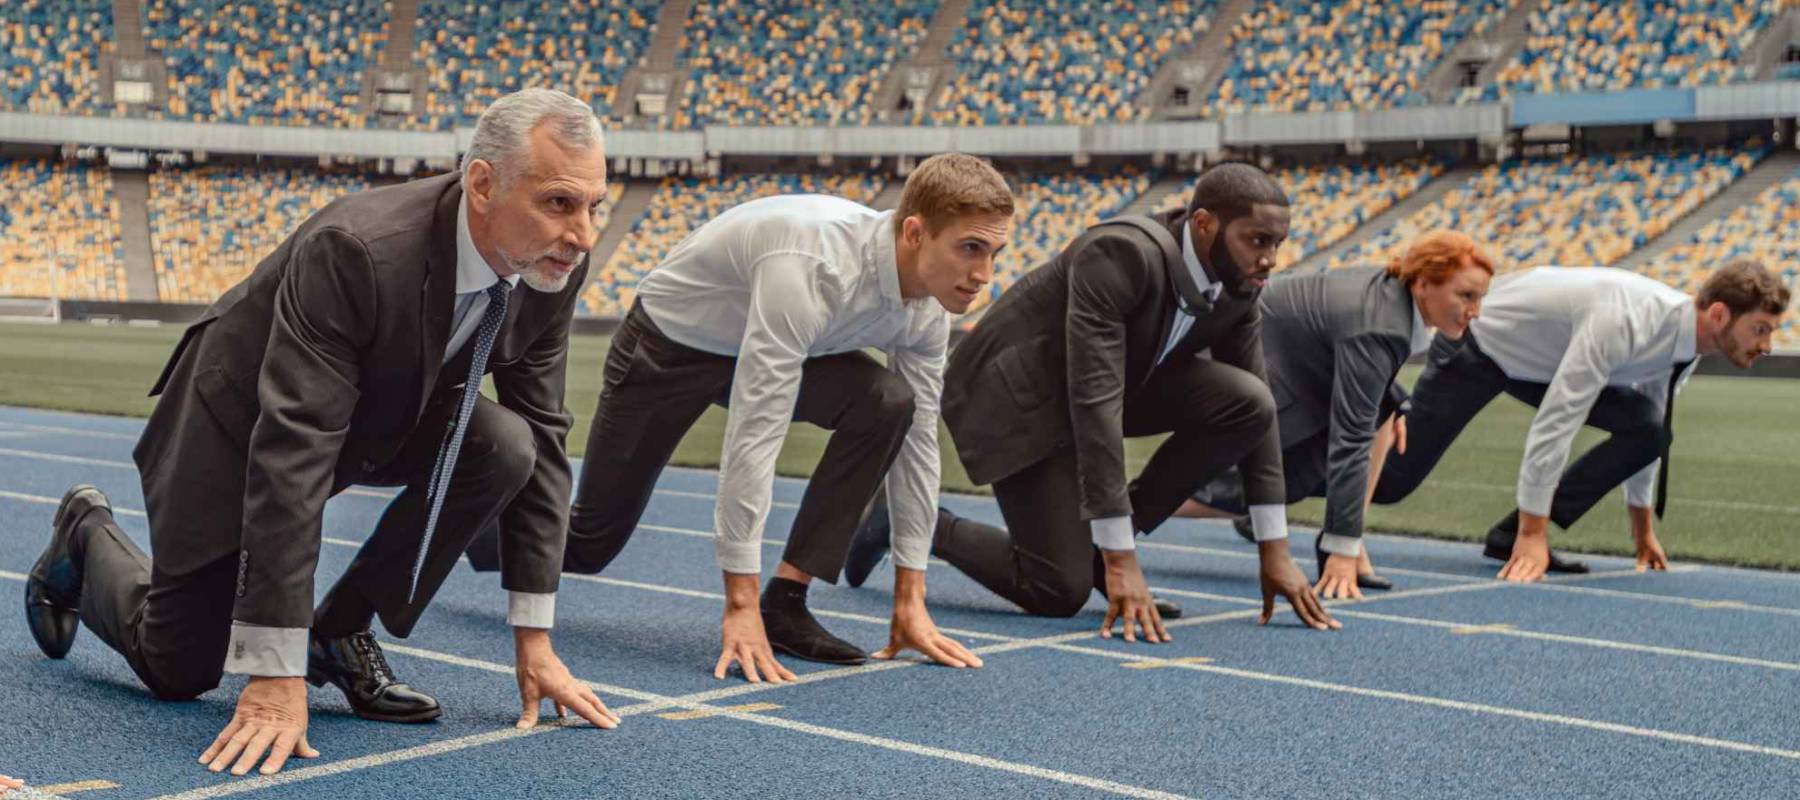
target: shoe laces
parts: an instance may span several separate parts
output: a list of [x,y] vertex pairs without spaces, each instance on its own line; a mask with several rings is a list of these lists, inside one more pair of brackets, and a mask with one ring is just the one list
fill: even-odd
[[364,631],[348,636],[350,645],[367,671],[380,679],[382,683],[391,683],[395,681],[394,675],[372,633]]

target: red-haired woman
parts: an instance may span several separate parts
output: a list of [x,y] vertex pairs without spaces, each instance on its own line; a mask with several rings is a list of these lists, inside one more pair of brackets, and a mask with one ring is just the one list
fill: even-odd
[[[1443,229],[1420,236],[1390,266],[1353,268],[1278,278],[1262,294],[1264,348],[1270,387],[1277,405],[1288,503],[1321,496],[1327,499],[1326,518],[1315,543],[1320,575],[1314,591],[1327,598],[1361,598],[1360,588],[1391,588],[1391,584],[1375,575],[1362,545],[1363,518],[1374,476],[1379,476],[1390,444],[1403,453],[1406,440],[1400,390],[1393,384],[1402,362],[1430,347],[1430,328],[1450,339],[1459,339],[1478,313],[1494,271],[1494,262],[1470,236]],[[1203,487],[1178,513],[1190,517],[1236,516],[1240,535],[1246,533],[1240,477],[1233,471]]]

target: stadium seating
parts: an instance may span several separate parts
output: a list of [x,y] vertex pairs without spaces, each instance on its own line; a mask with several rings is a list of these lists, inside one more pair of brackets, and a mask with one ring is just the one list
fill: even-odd
[[709,124],[770,125],[864,124],[869,121],[875,93],[893,62],[907,57],[922,39],[939,0],[699,0],[688,21],[682,61],[690,71],[683,102],[676,109],[675,128]]
[[0,161],[0,184],[7,188],[0,196],[0,296],[124,300],[127,294],[120,240],[119,204],[112,190],[111,174],[105,167],[61,164],[38,160]]
[[[1645,270],[1649,275],[1692,294],[1714,269],[1738,258],[1755,258],[1780,276],[1800,295],[1800,172],[1785,181],[1769,188],[1725,217],[1707,224],[1687,242],[1662,253]],[[1800,349],[1800,312],[1790,309],[1776,337],[1776,348]]]
[[1012,125],[1042,123],[1083,124],[1140,120],[1149,110],[1133,103],[1163,61],[1186,47],[1206,31],[1213,0],[976,0],[964,26],[957,31],[947,51],[957,73],[930,118],[937,123],[960,125]]
[[107,113],[107,103],[99,81],[98,63],[101,56],[113,52],[112,0],[6,0],[0,3],[0,111],[58,114]]
[[306,218],[339,197],[369,188],[369,180],[358,174],[333,174],[310,170],[222,166],[185,170],[166,170],[150,173],[149,218],[159,296],[163,302],[209,303],[243,278]]
[[884,176],[865,174],[819,175],[807,174],[749,174],[718,178],[665,178],[642,215],[632,222],[629,234],[583,292],[579,310],[586,314],[619,315],[630,309],[639,279],[659,263],[665,254],[701,224],[729,208],[752,199],[781,194],[816,193],[836,195],[864,203],[872,202],[885,184]]
[[609,108],[616,85],[646,51],[660,5],[657,0],[563,0],[554,3],[502,0],[421,0],[415,57],[428,70],[426,97],[410,124],[430,130],[473,124],[486,107],[503,95],[527,87],[557,88],[589,102],[600,112]]
[[1093,224],[1119,213],[1150,187],[1153,180],[1149,174],[1128,169],[1105,174],[1076,172],[1007,175],[1015,196],[1014,226],[1007,249],[1001,252],[996,261],[994,279],[984,296],[978,297],[973,309],[978,309],[995,299],[1028,271],[1041,265],[1056,255],[1075,237]]
[[1558,92],[1707,85],[1747,80],[1751,73],[1737,64],[1756,32],[1779,12],[1784,0],[1543,0],[1527,22],[1528,38],[1522,50],[1498,72],[1493,86],[1466,91],[1465,98],[1488,97],[1521,92]]
[[1416,235],[1439,228],[1457,229],[1490,246],[1502,272],[1542,265],[1610,265],[1667,229],[1673,222],[1702,203],[1756,163],[1766,150],[1758,145],[1741,151],[1715,150],[1702,154],[1569,157],[1541,160],[1518,160],[1491,166],[1437,202],[1333,259],[1329,267],[1388,263]]
[[[1288,269],[1312,253],[1330,246],[1349,234],[1365,222],[1411,194],[1443,170],[1441,163],[1426,161],[1409,161],[1371,167],[1349,165],[1287,168],[1273,174],[1288,194],[1292,211],[1289,236],[1278,251],[1276,271]],[[1197,176],[1161,203],[1161,209],[1186,207],[1197,181]]]
[[146,45],[163,56],[169,72],[170,92],[166,109],[156,114],[167,118],[266,125],[323,125],[355,128],[365,123],[361,100],[365,65],[374,62],[385,39],[388,14],[385,0],[341,0],[325,5],[292,0],[147,0],[144,7]]
[[1354,0],[1324,4],[1314,0],[1263,0],[1235,24],[1232,55],[1213,97],[1212,113],[1254,110],[1293,112],[1379,108],[1426,101],[1421,86],[1430,72],[1463,38],[1493,23],[1508,5],[1506,0]]

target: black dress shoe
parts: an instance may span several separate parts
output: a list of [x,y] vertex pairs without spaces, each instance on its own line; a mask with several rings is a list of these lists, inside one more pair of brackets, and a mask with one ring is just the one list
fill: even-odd
[[[1554,573],[1585,574],[1591,571],[1589,565],[1581,561],[1564,559],[1553,550],[1549,554],[1549,564],[1546,571]],[[1483,553],[1485,557],[1503,562],[1510,561],[1513,549],[1509,546],[1501,547],[1489,542],[1484,548]]]
[[372,633],[366,630],[339,638],[312,638],[309,650],[306,680],[314,686],[321,686],[328,682],[341,689],[356,716],[377,721],[408,723],[423,723],[440,717],[441,708],[435,699],[397,681]]
[[850,587],[861,587],[889,553],[890,542],[890,520],[888,508],[884,501],[877,500],[870,508],[853,536],[847,555],[843,572],[844,579]]
[[1232,518],[1231,523],[1234,530],[1239,536],[1247,542],[1255,544],[1254,528],[1249,516],[1238,516]]
[[[1391,590],[1394,585],[1390,580],[1374,574],[1363,575],[1359,573],[1357,577],[1358,588],[1381,591]],[[1323,531],[1315,537],[1315,554],[1318,579],[1322,580],[1324,565],[1331,554],[1321,548]]]
[[50,658],[62,660],[70,649],[79,630],[79,609],[82,580],[75,530],[87,513],[97,508],[110,509],[110,502],[100,490],[90,485],[76,485],[65,493],[53,517],[53,528],[50,543],[30,570],[25,586],[25,602],[28,627],[41,650]]
[[1165,619],[1177,619],[1181,617],[1183,613],[1183,609],[1179,604],[1159,598],[1153,596],[1152,599],[1160,618]]
[[870,656],[864,651],[826,631],[804,607],[776,609],[764,604],[761,611],[765,632],[773,650],[804,660],[837,665],[858,665],[866,663]]

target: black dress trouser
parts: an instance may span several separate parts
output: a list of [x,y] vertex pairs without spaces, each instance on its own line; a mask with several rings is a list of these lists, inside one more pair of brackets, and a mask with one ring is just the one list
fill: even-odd
[[[1088,522],[1081,515],[1077,455],[1068,449],[994,483],[994,492],[1007,526],[1006,530],[940,512],[932,553],[1031,614],[1066,617],[1078,612],[1096,588],[1100,565]],[[1259,443],[1274,420],[1275,410],[1266,385],[1248,371],[1207,359],[1192,359],[1192,367],[1162,371],[1138,394],[1128,399],[1124,411],[1124,433],[1127,438],[1171,433],[1129,487],[1133,530],[1147,532],[1159,526],[1200,486],[1239,461]]]
[[[527,423],[512,412],[484,398],[476,405],[446,496],[439,524],[413,600],[406,599],[427,513],[424,498],[440,442],[462,397],[461,385],[441,387],[434,393],[420,424],[392,461],[368,474],[340,475],[332,494],[356,484],[405,487],[315,613],[315,631],[323,621],[353,630],[368,626],[378,607],[391,634],[406,635],[473,537],[498,516],[531,475],[536,455]],[[239,562],[236,552],[179,573],[146,556],[104,510],[86,515],[75,533],[83,574],[80,618],[104,641],[123,655],[153,694],[166,699],[190,699],[219,685],[231,631]],[[199,347],[191,342],[173,371],[137,451],[153,552],[177,552],[195,538],[197,526],[241,523],[248,446],[218,422],[217,413],[194,393]],[[458,367],[467,374],[468,353],[451,360],[445,372]]]
[[[657,480],[680,441],[709,405],[728,405],[737,358],[696,350],[673,341],[658,328],[642,305],[634,305],[614,339],[604,367],[603,384],[586,449],[564,557],[564,571],[591,574],[603,571],[629,541],[652,496]],[[916,408],[907,382],[863,352],[850,352],[806,359],[793,417],[833,431],[809,482],[782,559],[815,578],[835,583],[862,513],[898,455]]]
[[[1548,384],[1510,379],[1491,358],[1482,353],[1471,330],[1458,342],[1439,335],[1434,338],[1426,365],[1414,387],[1407,420],[1408,446],[1405,453],[1391,453],[1373,495],[1375,504],[1399,503],[1419,487],[1467,424],[1497,396],[1503,392],[1536,408],[1543,401]],[[1549,519],[1564,529],[1574,524],[1606,494],[1655,461],[1661,455],[1665,433],[1661,412],[1652,398],[1632,390],[1610,386],[1602,389],[1585,422],[1609,433],[1609,437],[1584,453],[1564,471],[1552,501]],[[1496,532],[1516,531],[1516,509],[1496,525]]]

